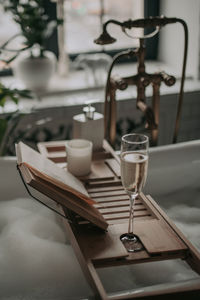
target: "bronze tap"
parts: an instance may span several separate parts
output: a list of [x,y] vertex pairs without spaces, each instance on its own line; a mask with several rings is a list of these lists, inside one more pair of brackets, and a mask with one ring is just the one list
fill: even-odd
[[[162,26],[178,22],[182,24],[184,28],[185,38],[185,45],[183,61],[182,74],[180,89],[178,106],[175,129],[173,138],[173,142],[176,142],[180,119],[180,115],[183,97],[183,89],[185,76],[185,72],[187,53],[188,36],[187,25],[182,19],[174,18],[167,18],[162,16],[160,17],[152,17],[144,19],[132,20],[121,22],[114,20],[108,20],[103,26],[103,33],[94,42],[101,45],[113,43],[117,40],[107,32],[107,26],[111,23],[121,26],[123,32],[127,34],[125,30],[134,27],[148,28],[155,27],[155,31],[147,35],[140,37],[138,37],[140,42],[139,48],[120,52],[120,53],[115,56],[108,72],[106,87],[104,112],[105,118],[105,136],[114,147],[116,132],[116,93],[117,89],[124,90],[130,85],[135,85],[137,88],[137,94],[136,107],[144,113],[147,122],[146,126],[151,132],[151,145],[157,145],[158,137],[159,113],[160,91],[160,86],[162,82],[167,86],[171,86],[175,84],[176,80],[174,76],[166,74],[164,71],[158,73],[150,74],[146,73],[144,59],[145,61],[145,52],[144,39],[152,37],[159,31]],[[114,66],[122,57],[135,58],[136,56],[138,62],[137,73],[133,76],[121,78],[111,77],[111,74]],[[145,91],[146,87],[151,84],[153,92],[152,101],[152,106],[147,106],[146,102]]]

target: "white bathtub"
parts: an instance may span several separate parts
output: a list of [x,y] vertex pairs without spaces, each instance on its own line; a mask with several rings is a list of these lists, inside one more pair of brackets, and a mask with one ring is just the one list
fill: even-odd
[[[28,300],[47,299],[57,300],[68,299],[85,299],[92,294],[71,248],[60,225],[52,212],[28,197],[26,192],[17,172],[15,158],[0,158],[0,165],[0,285],[0,299],[7,299],[11,300],[18,299]],[[168,212],[171,217],[194,244],[200,248],[200,140],[174,145],[159,147],[150,150],[150,160],[148,177],[145,192],[151,194],[154,199]],[[168,262],[119,267],[117,272],[111,268],[99,270],[99,274],[107,291],[111,293],[117,291],[134,289],[136,293],[177,285],[186,286],[200,281],[199,277],[182,262]],[[157,271],[152,273],[152,267]],[[15,198],[26,198],[26,200],[22,199]]]
[[[154,199],[182,229],[189,239],[200,249],[200,140],[181,143],[178,144],[153,148],[150,151],[150,156],[148,177],[145,189],[146,194],[151,194]],[[199,229],[199,233],[190,234],[195,227]],[[187,227],[182,226],[182,222],[187,223]]]

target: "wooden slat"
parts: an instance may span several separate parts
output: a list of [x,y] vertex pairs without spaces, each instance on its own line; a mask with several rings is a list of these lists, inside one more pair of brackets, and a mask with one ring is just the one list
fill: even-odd
[[[120,201],[114,202],[116,201],[103,203],[101,205],[97,204],[95,204],[95,207],[99,209],[106,208],[110,208],[121,207],[125,206],[130,207],[130,201],[128,200],[122,200],[124,201]],[[144,205],[141,203],[139,204],[134,206],[134,210],[139,210],[146,209]]]
[[[106,197],[99,197],[95,198],[95,200],[98,204],[111,203],[116,202],[116,205],[120,203],[119,202],[127,201],[128,200],[130,202],[129,198],[125,195],[123,196],[122,194],[122,196]],[[135,201],[135,204],[136,206],[141,204],[142,203],[139,199],[138,201]]]
[[105,161],[109,166],[118,178],[121,178],[120,166],[118,162],[117,163],[116,159],[112,158],[113,159],[106,159]]
[[111,156],[112,155],[108,152],[104,150],[106,149],[102,149],[102,151],[94,152],[93,151],[92,159],[95,160],[102,160],[109,159]]
[[129,197],[126,195],[122,195],[118,196],[113,196],[107,197],[103,196],[103,197],[100,196],[95,198],[95,201],[99,203],[111,202],[116,201],[116,202],[125,200],[129,200]]
[[123,195],[127,195],[124,190],[119,190],[121,191],[112,191],[100,192],[90,193],[90,196],[93,198],[98,198],[99,196],[104,197],[109,197]]
[[115,201],[109,202],[98,204],[93,205],[99,210],[106,209],[110,208],[108,209],[113,209],[117,208],[119,209],[125,207],[131,208],[130,207],[130,202],[128,201],[118,201],[117,203]]
[[92,260],[98,260],[117,259],[128,256],[128,254],[126,250],[121,242],[119,238],[118,232],[115,230],[115,226],[110,226],[107,233],[100,232],[97,233],[95,230],[90,230],[86,231],[79,228],[77,232],[77,237],[81,248],[86,258],[88,258]]
[[85,182],[85,181],[98,180],[101,178],[106,179],[112,179],[114,178],[114,174],[113,173],[108,167],[105,163],[104,160],[96,160],[98,161],[93,161],[91,165],[91,171],[89,175],[83,177],[79,177],[79,179]]
[[[113,207],[109,207],[99,208],[99,210],[103,215],[107,214],[122,213],[127,212],[128,214],[130,210],[130,206],[128,204],[127,206]],[[142,207],[135,209],[134,208],[134,212],[143,211],[147,211],[147,210],[143,205]]]
[[65,146],[64,144],[58,145],[52,145],[48,144],[46,148],[48,153],[54,153],[54,156],[56,152],[59,157],[61,152],[65,153],[66,156]]
[[100,179],[95,181],[96,182],[92,181],[88,181],[87,183],[87,187],[89,188],[92,187],[90,188],[98,187],[113,186],[120,186],[122,185],[120,180],[116,180],[115,178],[112,180],[104,180]]
[[[129,217],[129,211],[125,212],[117,213],[105,214],[102,213],[103,216],[106,221],[110,220],[119,219],[128,219]],[[134,218],[137,218],[145,216],[150,216],[150,213],[146,210],[142,210],[144,211],[136,211],[134,214]]]
[[166,225],[166,224],[159,220],[152,220],[147,223],[140,224],[140,226],[135,225],[135,231],[138,235],[142,241],[149,254],[160,253],[169,252],[181,250],[187,250],[187,248],[185,244],[175,235],[173,233],[170,227]]
[[117,213],[129,213],[130,209],[129,206],[122,206],[120,207],[103,208],[100,208],[99,210],[104,216],[105,218],[105,214],[112,214],[110,215]]
[[105,140],[103,142],[103,148],[111,154],[113,158],[115,158],[118,163],[120,163],[120,158],[119,157],[109,143]]
[[64,146],[66,142],[66,140],[62,140],[64,141],[57,141],[45,142],[41,142],[37,144],[37,146],[40,152],[45,155],[51,151],[50,149],[53,149],[54,152],[64,151]]
[[88,193],[92,194],[91,193],[99,192],[97,193],[108,191],[114,191],[119,190],[117,191],[123,190],[124,192],[124,189],[122,185],[120,186],[114,186],[110,185],[112,186],[100,187],[89,188],[87,189]]
[[[123,218],[125,219],[117,219],[107,220],[107,224],[108,222],[109,226],[112,225],[119,225],[126,224],[126,231],[127,233],[128,225],[128,218]],[[142,221],[151,220],[153,219],[152,215],[147,215],[145,216],[140,216],[139,218],[135,218],[135,221],[140,221],[138,222]]]

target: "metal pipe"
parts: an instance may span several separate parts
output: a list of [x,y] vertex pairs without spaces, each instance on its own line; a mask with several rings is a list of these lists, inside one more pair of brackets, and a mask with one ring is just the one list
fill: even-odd
[[186,64],[187,60],[188,46],[188,29],[187,25],[185,21],[181,19],[177,19],[177,22],[181,23],[183,25],[184,31],[184,37],[185,41],[184,46],[184,54],[183,59],[182,72],[180,88],[179,96],[178,101],[178,105],[176,118],[175,127],[173,138],[173,143],[176,143],[177,141],[178,132],[180,125],[180,120],[182,108],[183,102],[184,83],[185,79]]
[[[112,89],[111,86],[111,74],[115,63],[123,57],[131,57],[135,56],[135,50],[125,50],[127,51],[122,51],[122,52],[114,56],[113,60],[110,66],[107,77],[105,91],[105,96],[104,115],[104,136],[110,141],[111,145],[114,145],[115,136],[113,134],[115,130],[114,128],[116,125],[115,121],[113,120],[117,118],[114,115],[114,113],[112,114],[109,113],[111,99],[112,98],[114,97],[114,100],[111,101],[115,101],[115,94],[116,89],[114,86],[114,84],[112,84]],[[110,132],[112,132],[112,138],[111,140]],[[110,126],[108,123],[110,120]]]

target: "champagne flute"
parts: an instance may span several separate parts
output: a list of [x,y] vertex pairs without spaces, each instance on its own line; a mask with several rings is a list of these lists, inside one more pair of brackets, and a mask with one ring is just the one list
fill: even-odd
[[134,203],[136,198],[140,193],[145,184],[146,179],[147,175],[148,165],[148,158],[149,138],[142,134],[136,134],[128,134],[123,136],[121,140],[121,152],[120,156],[121,160],[121,178],[123,186],[126,192],[130,198],[130,213],[129,218],[128,233],[123,234],[120,238],[124,244],[128,252],[134,252],[142,250],[143,248],[142,244],[137,236],[133,233],[134,211]]

